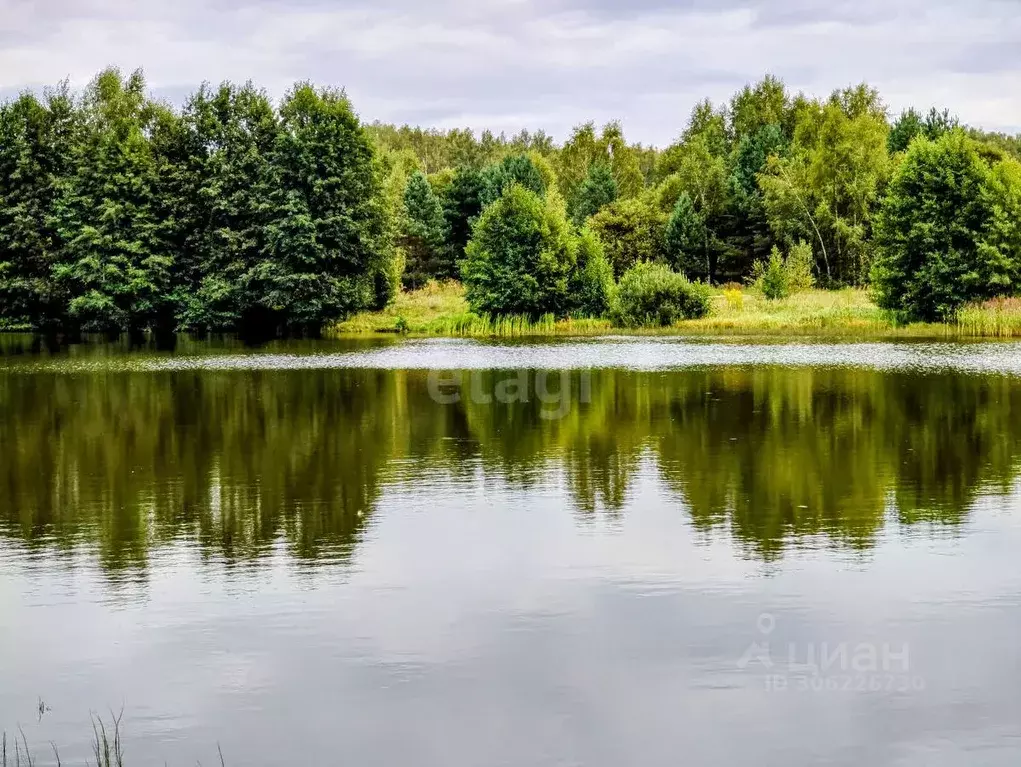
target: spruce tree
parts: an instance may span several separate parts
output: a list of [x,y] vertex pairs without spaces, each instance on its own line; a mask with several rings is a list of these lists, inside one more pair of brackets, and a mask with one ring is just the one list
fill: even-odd
[[618,188],[611,168],[608,163],[596,161],[590,167],[587,176],[580,186],[575,197],[573,219],[578,226],[582,225],[588,218],[597,213],[605,206],[614,202],[618,196]]
[[405,216],[405,231],[401,239],[407,259],[404,274],[404,285],[410,288],[420,288],[430,277],[451,277],[445,265],[443,256],[444,242],[444,224],[443,209],[428,180],[419,170],[410,175],[404,196]]
[[689,195],[685,192],[680,195],[667,222],[665,233],[665,249],[667,261],[672,268],[688,276],[694,275],[703,276],[704,268],[704,244],[706,236],[704,223],[696,211]]
[[479,169],[468,166],[459,166],[455,170],[452,178],[441,199],[445,221],[446,241],[442,262],[437,271],[440,276],[455,276],[459,274],[459,266],[465,254],[465,249],[472,236],[472,229],[477,218],[482,212],[486,190],[486,181]]

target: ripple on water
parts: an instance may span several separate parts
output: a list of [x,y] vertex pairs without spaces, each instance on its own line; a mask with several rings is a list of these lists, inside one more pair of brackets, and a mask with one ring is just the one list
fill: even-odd
[[175,354],[77,354],[70,356],[0,358],[0,371],[26,373],[41,372],[62,373],[123,372],[338,369],[499,369],[522,368],[559,369],[611,368],[652,371],[727,365],[824,366],[931,372],[959,370],[963,372],[1021,374],[1021,348],[1015,342],[917,342],[911,341],[854,343],[810,342],[783,343],[669,338],[602,337],[502,343],[461,339],[411,339],[370,346],[342,341],[287,345],[246,351]]

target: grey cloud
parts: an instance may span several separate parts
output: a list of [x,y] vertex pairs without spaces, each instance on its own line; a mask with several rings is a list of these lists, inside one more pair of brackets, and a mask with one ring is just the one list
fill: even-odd
[[178,0],[164,4],[110,0],[0,0],[0,38],[10,42],[0,46],[0,94],[70,78],[81,86],[102,66],[144,67],[156,94],[178,104],[202,81],[253,79],[277,97],[298,78],[346,87],[363,118],[509,131],[543,128],[560,137],[582,120],[621,118],[630,138],[662,144],[677,136],[694,102],[706,96],[722,102],[736,89],[770,71],[786,79],[791,89],[819,95],[864,79],[877,86],[895,111],[908,105],[947,105],[968,122],[1003,131],[1018,121],[1010,100],[1016,92],[1021,21],[1008,2],[976,0],[967,7],[947,0],[841,0],[824,4],[802,0],[759,2],[751,0],[637,0],[625,3],[608,0],[436,0],[348,0]]
[[975,43],[967,46],[950,64],[950,68],[956,72],[966,74],[980,74],[992,72],[1012,72],[1018,74],[1018,84],[1021,85],[1021,34],[1011,40]]

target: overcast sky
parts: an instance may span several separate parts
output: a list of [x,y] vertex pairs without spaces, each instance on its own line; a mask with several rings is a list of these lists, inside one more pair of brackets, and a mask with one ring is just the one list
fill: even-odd
[[0,95],[67,79],[82,86],[103,66],[143,67],[154,93],[179,104],[201,81],[253,80],[277,97],[298,78],[345,87],[363,119],[513,132],[521,128],[544,128],[560,139],[579,121],[622,119],[628,139],[664,145],[681,131],[693,104],[702,97],[724,100],[737,88],[769,71],[784,78],[792,89],[818,95],[864,79],[879,88],[889,108],[947,106],[968,123],[996,130],[1021,131],[1021,3],[1017,0],[775,0],[630,0],[266,0],[0,0]]

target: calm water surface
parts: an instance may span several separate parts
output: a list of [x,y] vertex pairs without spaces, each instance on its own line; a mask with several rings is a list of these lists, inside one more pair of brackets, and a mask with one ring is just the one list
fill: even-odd
[[515,344],[385,340],[277,344],[250,350],[233,343],[182,343],[171,353],[96,344],[49,352],[6,336],[0,352],[0,730],[22,727],[44,765],[53,740],[67,765],[89,756],[90,711],[122,710],[128,766],[216,764],[218,743],[229,765],[323,764],[461,766],[496,765],[1018,765],[1021,754],[1021,349],[1013,344],[766,344],[626,338]]

